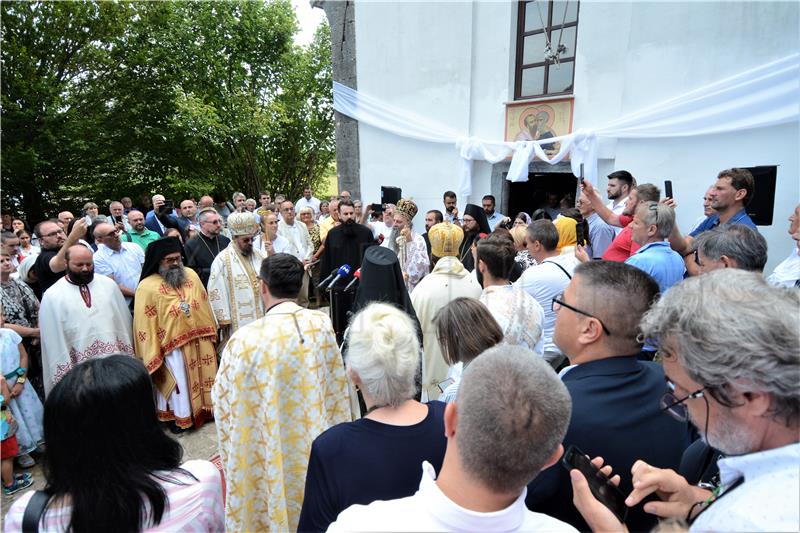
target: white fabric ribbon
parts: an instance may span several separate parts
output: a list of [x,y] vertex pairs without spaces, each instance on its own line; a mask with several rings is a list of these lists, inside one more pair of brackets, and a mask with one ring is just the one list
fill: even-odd
[[[649,138],[682,137],[715,134],[771,126],[800,120],[800,54],[796,53],[740,73],[622,117],[602,127],[583,129],[561,136],[535,141],[504,142],[487,140],[465,135],[453,129],[334,82],[334,108],[339,112],[363,123],[400,136],[423,141],[453,144],[462,159],[458,191],[465,200],[470,195],[473,161],[482,160],[494,164],[512,155],[507,179],[513,182],[527,182],[529,165],[534,157],[552,165],[560,162],[569,154],[573,174],[579,175],[582,163],[585,179],[597,183],[597,142],[599,138]],[[560,142],[559,152],[548,157],[541,145]]]

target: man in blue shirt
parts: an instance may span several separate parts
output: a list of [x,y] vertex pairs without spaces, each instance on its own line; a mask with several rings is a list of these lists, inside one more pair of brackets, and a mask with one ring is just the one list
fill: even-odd
[[683,258],[676,252],[671,249],[669,242],[665,241],[671,232],[675,222],[675,215],[673,209],[667,205],[654,202],[647,202],[640,205],[636,210],[631,224],[632,240],[642,247],[624,262],[643,271],[655,279],[662,294],[668,289],[683,279],[685,268]]
[[[755,223],[751,220],[746,211],[746,207],[753,197],[755,188],[754,179],[750,171],[740,168],[732,168],[721,171],[718,175],[716,182],[710,191],[711,205],[715,212],[698,225],[688,236],[683,236],[675,225],[669,238],[672,248],[685,258],[692,254],[693,249],[692,240],[699,234],[724,224],[742,224],[757,230]],[[699,273],[693,259],[689,258],[686,263],[690,275],[695,275]]]

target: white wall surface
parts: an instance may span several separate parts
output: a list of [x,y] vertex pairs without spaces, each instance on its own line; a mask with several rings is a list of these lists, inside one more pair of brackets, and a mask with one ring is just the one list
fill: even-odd
[[[574,128],[597,127],[626,114],[799,50],[798,2],[593,2],[583,1],[580,7],[576,63]],[[517,6],[511,2],[366,2],[355,2],[358,90],[471,135],[498,140],[503,139],[505,102],[512,100]],[[701,198],[719,170],[733,166],[779,165],[774,225],[759,228],[768,240],[770,251],[769,271],[789,253],[793,244],[786,233],[786,219],[800,198],[798,152],[800,128],[796,124],[720,135],[664,140],[624,140],[602,143],[600,172],[626,168],[641,182],[673,179],[680,227],[687,228],[702,212]],[[359,127],[362,201],[379,201],[380,185],[402,186],[404,196],[415,198],[421,210],[414,223],[421,230],[425,210],[442,207],[442,191],[457,190],[459,163],[455,147],[407,140],[363,125]],[[490,191],[491,164],[475,162],[471,201],[479,204],[481,196]],[[459,197],[460,210],[466,202]]]

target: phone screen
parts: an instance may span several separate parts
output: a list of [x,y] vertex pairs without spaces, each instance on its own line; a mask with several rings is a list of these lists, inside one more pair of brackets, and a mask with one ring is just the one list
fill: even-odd
[[665,183],[665,197],[672,198],[673,198],[672,181],[670,180],[666,180]]
[[611,510],[617,517],[624,524],[628,509],[625,503],[625,496],[616,486],[611,483],[607,477],[590,462],[589,458],[575,446],[570,446],[565,453],[561,461],[562,465],[568,470],[577,469],[582,473],[587,480],[592,493],[600,502]]

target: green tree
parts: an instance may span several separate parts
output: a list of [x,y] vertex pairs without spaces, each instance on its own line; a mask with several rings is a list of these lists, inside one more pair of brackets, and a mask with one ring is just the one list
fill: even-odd
[[298,25],[288,0],[265,2],[2,2],[3,75],[2,94],[2,164],[4,200],[25,212],[35,222],[59,207],[76,208],[87,198],[101,203],[126,195],[134,198],[160,192],[177,199],[218,190],[227,194],[237,189],[251,195],[264,188],[298,195],[303,183],[319,181],[334,159],[329,33],[326,26],[320,28],[312,45],[300,48],[291,42]]

